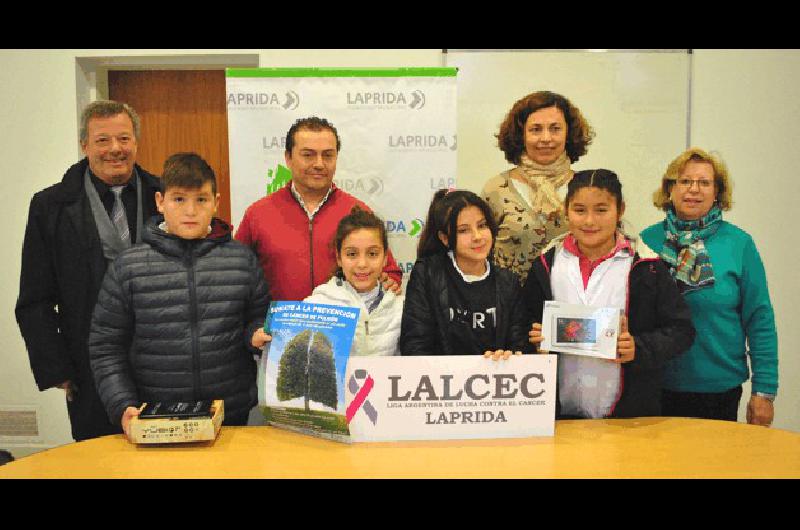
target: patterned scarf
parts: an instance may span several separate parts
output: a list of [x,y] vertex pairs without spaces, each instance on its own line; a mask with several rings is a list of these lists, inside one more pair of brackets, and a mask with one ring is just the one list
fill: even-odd
[[671,273],[678,283],[679,290],[683,293],[697,290],[714,284],[715,280],[711,262],[703,241],[716,233],[722,220],[722,213],[718,206],[714,205],[706,215],[698,220],[686,221],[678,218],[672,207],[666,212],[665,229],[666,240],[660,255],[670,268]]
[[522,176],[530,188],[530,199],[534,211],[538,211],[549,217],[554,212],[562,211],[563,205],[555,190],[569,182],[574,173],[570,168],[570,161],[564,151],[555,162],[548,165],[540,165],[531,160],[525,152],[521,156],[521,162],[519,166]]

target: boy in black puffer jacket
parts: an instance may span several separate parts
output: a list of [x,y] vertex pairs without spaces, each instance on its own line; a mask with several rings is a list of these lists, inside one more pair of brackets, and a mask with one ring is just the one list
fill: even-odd
[[249,248],[232,239],[230,226],[213,216],[219,200],[214,172],[201,157],[192,153],[179,153],[166,160],[162,180],[162,192],[156,192],[156,203],[161,216],[155,216],[147,223],[142,243],[123,252],[108,268],[94,311],[89,340],[90,363],[99,394],[111,421],[126,430],[144,401],[188,401],[224,399],[226,425],[246,425],[249,410],[257,403],[256,367],[253,357],[266,340],[262,327],[269,300],[267,285],[256,257]]

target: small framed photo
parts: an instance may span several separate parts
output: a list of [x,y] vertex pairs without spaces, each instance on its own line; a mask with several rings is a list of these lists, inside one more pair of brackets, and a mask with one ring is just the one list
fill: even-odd
[[616,345],[619,332],[620,309],[607,307],[588,306],[548,301],[545,303],[542,324],[542,332],[544,340],[541,344],[542,350],[612,359],[616,357]]

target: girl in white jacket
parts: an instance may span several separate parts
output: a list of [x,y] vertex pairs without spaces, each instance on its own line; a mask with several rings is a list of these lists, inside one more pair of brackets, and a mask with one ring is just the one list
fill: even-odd
[[369,356],[399,355],[398,344],[403,308],[403,296],[384,289],[380,281],[382,271],[386,264],[388,252],[388,239],[383,221],[372,213],[355,206],[349,215],[340,220],[334,239],[338,268],[328,283],[317,286],[305,302],[356,307],[361,309],[350,355]]

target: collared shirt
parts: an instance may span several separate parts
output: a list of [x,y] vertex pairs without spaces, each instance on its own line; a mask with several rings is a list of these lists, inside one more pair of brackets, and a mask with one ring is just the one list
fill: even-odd
[[317,206],[313,212],[309,212],[301,195],[297,190],[293,181],[292,180],[290,189],[292,194],[295,198],[301,205],[308,216],[309,220],[312,222],[313,218],[326,201],[332,192],[335,187],[331,186],[326,194]]
[[591,275],[597,267],[604,261],[615,255],[622,250],[627,250],[630,255],[635,254],[629,242],[622,234],[618,233],[615,247],[607,254],[593,261],[586,257],[580,250],[576,240],[572,234],[567,235],[564,241],[564,248],[579,258],[579,266],[583,281],[584,289],[587,288]]
[[[136,178],[132,178],[124,186],[121,196],[122,201],[125,208],[127,224],[129,228],[131,241],[136,242],[136,233],[137,203],[136,182]],[[110,218],[115,200],[113,193],[110,186],[99,178],[89,169],[90,178]]]

